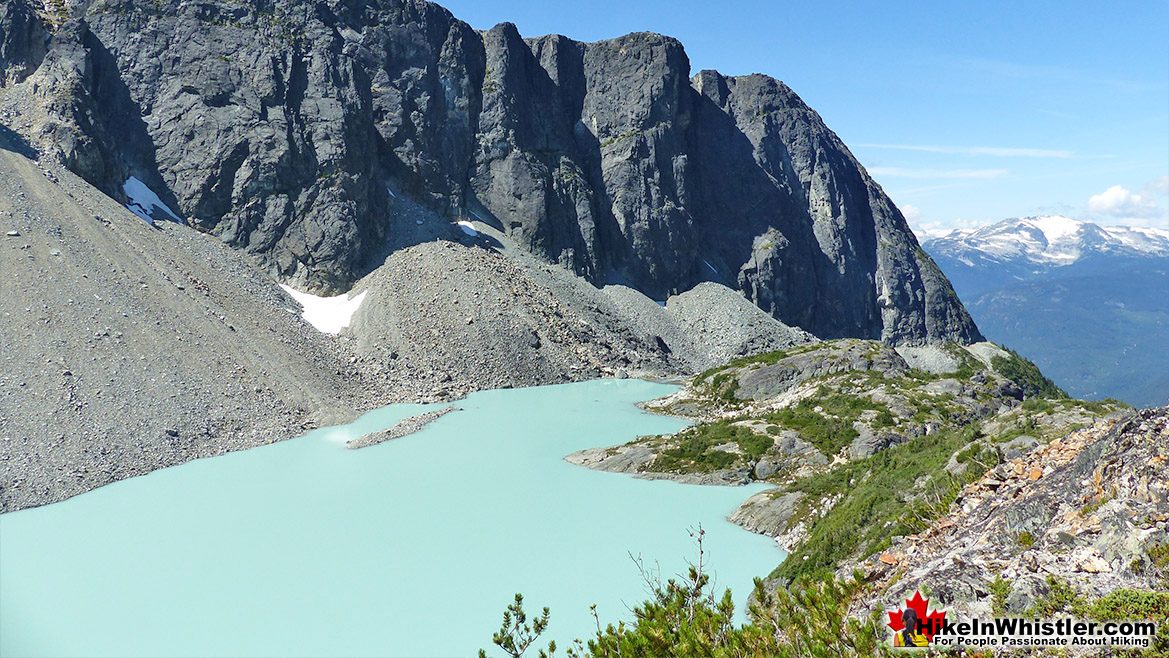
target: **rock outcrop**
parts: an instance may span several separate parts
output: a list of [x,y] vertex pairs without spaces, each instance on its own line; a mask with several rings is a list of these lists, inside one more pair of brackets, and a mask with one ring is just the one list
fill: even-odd
[[823,337],[864,337],[905,344],[947,339],[971,343],[981,336],[942,274],[920,248],[896,207],[816,114],[782,83],[765,76],[728,77],[706,70],[692,78],[683,45],[668,37],[644,32],[590,44],[555,36],[524,40],[510,23],[479,33],[437,5],[417,0],[332,0],[310,4],[280,0],[268,3],[95,0],[51,30],[23,0],[5,3],[0,63],[3,97],[30,96],[35,107],[6,122],[108,194],[124,201],[123,182],[132,176],[144,182],[189,223],[261,258],[269,270],[295,285],[323,291],[342,291],[383,262],[395,227],[391,200],[404,194],[453,220],[471,218],[490,223],[533,254],[571,269],[596,285],[625,284],[659,300],[708,280],[734,287],[770,315]]
[[[1138,411],[1068,435],[992,469],[986,476],[966,488],[946,516],[920,534],[895,540],[891,548],[861,564],[886,602],[911,595],[921,583],[928,583],[941,605],[957,607],[963,615],[983,618],[995,613],[1025,614],[1058,583],[1067,583],[1077,594],[1093,600],[1119,588],[1162,590],[1169,581],[1169,568],[1163,556],[1169,534],[1169,408]],[[991,596],[997,578],[1002,590]]]
[[0,8],[0,87],[18,83],[38,68],[44,57],[48,43],[49,35],[45,25],[31,5],[21,2],[5,2]]

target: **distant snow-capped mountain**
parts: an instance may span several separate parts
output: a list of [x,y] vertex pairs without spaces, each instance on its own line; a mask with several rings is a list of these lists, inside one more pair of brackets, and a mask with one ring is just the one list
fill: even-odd
[[936,256],[943,254],[973,267],[976,259],[998,261],[1011,260],[1040,265],[1069,265],[1090,254],[1106,254],[1120,256],[1169,256],[1169,229],[1134,227],[1106,227],[1057,215],[1009,219],[977,229],[959,229],[943,235],[926,239],[927,249]]
[[1169,396],[1169,293],[1169,230],[1161,228],[1105,227],[1056,215],[1006,220],[973,230],[959,230],[922,240],[922,245],[946,274],[980,328],[989,339],[1013,347],[1032,359],[1073,396],[1094,398],[1113,397],[1144,406],[1165,404]]

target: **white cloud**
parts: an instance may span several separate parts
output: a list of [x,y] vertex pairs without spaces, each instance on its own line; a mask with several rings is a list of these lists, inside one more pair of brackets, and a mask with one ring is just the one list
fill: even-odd
[[980,156],[1010,157],[1047,158],[1072,158],[1076,155],[1072,151],[1063,150],[1009,147],[922,145],[863,143],[855,146],[872,148],[950,154]]
[[912,229],[919,240],[944,236],[957,229],[967,230],[980,228],[993,223],[998,220],[983,218],[958,218],[949,220],[920,219],[910,222]]
[[1146,184],[1143,191],[1150,196],[1169,196],[1169,176],[1162,176],[1155,179]]
[[922,219],[922,214],[919,208],[911,204],[906,204],[899,206],[902,213],[906,220],[911,223],[915,223]]
[[960,218],[944,220],[928,217],[920,208],[912,204],[897,204],[910,227],[920,240],[941,236],[947,234],[956,229],[974,229],[991,223],[995,220],[983,218]]
[[1162,216],[1166,212],[1145,195],[1135,193],[1120,185],[1113,185],[1101,193],[1091,196],[1088,200],[1088,208],[1091,213],[1108,217],[1130,219],[1148,219]]
[[990,179],[1002,177],[1010,171],[1005,169],[944,169],[889,167],[873,167],[868,169],[869,173],[876,176],[894,177],[920,179]]

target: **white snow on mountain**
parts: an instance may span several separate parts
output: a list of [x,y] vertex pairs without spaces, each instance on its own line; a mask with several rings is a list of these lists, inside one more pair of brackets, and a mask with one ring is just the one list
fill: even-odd
[[334,335],[339,334],[342,330],[350,325],[353,315],[360,307],[366,295],[366,290],[351,297],[348,293],[330,297],[324,297],[298,291],[282,283],[281,288],[302,306],[302,318],[322,333]]
[[1009,219],[977,229],[957,229],[941,236],[928,238],[932,252],[949,254],[971,266],[969,258],[974,255],[1005,260],[1023,260],[1038,264],[1057,266],[1070,264],[1091,253],[1101,253],[1138,256],[1169,256],[1169,229],[1140,227],[1102,226],[1057,215]]
[[479,233],[472,222],[465,220],[460,220],[454,223],[462,230],[462,232],[471,237],[478,237]]
[[157,194],[138,178],[131,176],[123,183],[123,190],[129,201],[127,208],[132,212],[149,223],[153,223],[157,219],[155,215],[156,210],[160,210],[166,213],[173,221],[182,222],[178,215],[171,210],[160,198]]

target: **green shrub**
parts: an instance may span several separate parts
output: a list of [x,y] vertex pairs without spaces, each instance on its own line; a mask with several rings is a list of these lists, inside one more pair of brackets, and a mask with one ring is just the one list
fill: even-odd
[[1021,531],[1016,536],[1016,540],[1019,546],[1024,549],[1028,549],[1032,547],[1036,541],[1034,535],[1028,531]]
[[1027,397],[1038,396],[1048,398],[1068,398],[1067,394],[1049,379],[1045,377],[1036,365],[1008,348],[1003,347],[1008,353],[1008,357],[996,356],[991,359],[991,365],[998,373],[1017,384]]
[[832,456],[851,443],[859,434],[852,424],[866,411],[873,411],[877,413],[872,423],[876,427],[893,426],[895,422],[888,407],[865,397],[848,394],[830,392],[823,385],[816,396],[802,400],[795,405],[769,413],[765,418],[769,421],[796,431],[825,455]]
[[[877,610],[861,619],[848,616],[849,606],[865,587],[857,577],[845,582],[833,579],[801,581],[788,588],[772,589],[757,578],[746,625],[736,626],[730,589],[717,596],[704,569],[699,529],[699,560],[689,567],[688,573],[663,582],[641,570],[649,591],[649,599],[633,608],[631,622],[602,623],[593,605],[591,609],[597,629],[588,640],[575,640],[567,650],[568,658],[658,658],[664,656],[692,657],[799,658],[810,656],[832,656],[836,658],[865,658],[890,655],[882,611]],[[519,595],[504,614],[504,623],[492,639],[508,656],[518,657],[538,640],[522,609]],[[547,627],[547,609],[538,620],[540,633]],[[540,651],[540,657],[551,656],[554,646],[548,652]]]
[[1047,581],[1048,591],[1029,608],[1025,616],[1036,617],[1049,617],[1059,613],[1070,613],[1084,605],[1085,601],[1071,586],[1067,581],[1053,576],[1048,576]]
[[708,423],[703,423],[679,432],[674,438],[676,445],[661,452],[650,466],[651,470],[662,472],[689,473],[713,471],[730,467],[741,460],[740,456],[715,447],[729,443],[736,444],[748,460],[756,460],[775,444],[770,436],[758,434],[747,427],[735,424],[734,420],[721,420]]
[[1089,603],[1082,603],[1077,606],[1076,613],[1085,617],[1103,621],[1140,619],[1163,620],[1169,619],[1169,592],[1157,592],[1123,588],[1114,591],[1101,598]]
[[835,455],[859,435],[849,420],[827,416],[815,411],[804,401],[797,405],[768,414],[767,420],[797,432],[806,440],[827,456]]
[[[839,465],[831,471],[806,477],[790,485],[787,490],[802,492],[806,495],[793,520],[806,522],[807,532],[805,539],[791,549],[791,555],[772,572],[774,576],[790,580],[808,576],[832,574],[842,560],[855,555],[871,555],[887,546],[891,538],[919,531],[946,512],[964,484],[980,476],[998,460],[979,465],[972,462],[959,479],[944,470],[951,456],[980,436],[978,427],[969,426],[962,429],[936,432],[890,448],[863,459]],[[837,501],[827,512],[821,506],[830,500]]]
[[1006,611],[1006,602],[1011,590],[1011,583],[1000,576],[996,576],[994,580],[990,583],[988,588],[992,597],[992,612],[996,615],[1002,616]]

